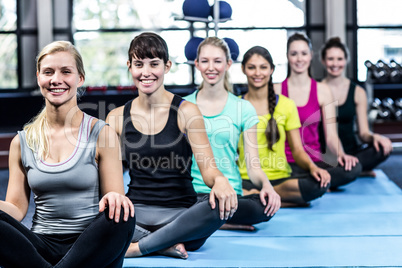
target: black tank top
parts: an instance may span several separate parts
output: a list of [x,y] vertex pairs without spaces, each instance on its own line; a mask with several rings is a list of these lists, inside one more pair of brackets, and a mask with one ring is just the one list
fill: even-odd
[[347,98],[344,104],[338,107],[338,119],[337,117],[338,125],[338,134],[344,149],[346,153],[351,154],[355,153],[358,148],[358,144],[355,133],[354,126],[356,115],[356,108],[354,100],[355,92],[356,85],[352,82],[350,82],[350,86],[348,92]]
[[175,95],[172,101],[166,125],[161,132],[153,135],[146,135],[138,131],[134,126],[131,120],[130,111],[133,99],[124,105],[124,121],[121,139],[124,160],[129,169],[130,178],[131,178],[127,195],[131,199],[134,204],[137,203],[170,207],[189,207],[196,202],[196,193],[193,187],[191,174],[192,156],[192,150],[185,134],[180,131],[177,120],[177,110],[183,100],[180,96]]

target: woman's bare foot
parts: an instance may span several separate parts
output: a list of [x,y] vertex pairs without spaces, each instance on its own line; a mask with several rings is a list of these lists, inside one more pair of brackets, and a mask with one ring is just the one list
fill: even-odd
[[223,230],[238,230],[251,231],[255,231],[255,227],[251,225],[232,224],[226,224],[228,223],[224,224],[223,224],[220,229]]
[[142,256],[142,254],[139,248],[138,242],[134,243],[131,243],[129,247],[126,252],[125,257],[128,258],[138,257]]
[[169,248],[161,250],[156,253],[158,253],[165,256],[173,257],[177,258],[186,259],[188,258],[188,254],[185,248],[184,244],[180,243],[177,244]]

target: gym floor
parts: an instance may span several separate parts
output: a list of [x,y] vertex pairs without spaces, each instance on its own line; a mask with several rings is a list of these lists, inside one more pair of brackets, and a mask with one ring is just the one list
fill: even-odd
[[[389,158],[375,170],[377,178],[361,177],[349,185],[343,187],[341,191],[327,193],[321,198],[312,202],[309,208],[291,208],[281,209],[270,222],[256,225],[257,232],[219,230],[211,236],[200,250],[193,252],[189,252],[189,258],[185,260],[171,258],[160,256],[149,256],[131,259],[125,259],[124,267],[301,267],[402,267],[402,217],[402,179],[400,168],[402,161],[402,150],[395,150]],[[3,168],[0,172],[0,200],[4,200],[8,179],[8,170]],[[33,211],[33,204],[31,199],[29,213],[23,222],[29,227]]]

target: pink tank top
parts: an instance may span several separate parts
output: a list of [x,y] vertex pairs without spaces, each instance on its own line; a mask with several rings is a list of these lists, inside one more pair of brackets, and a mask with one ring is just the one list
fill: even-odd
[[[319,125],[321,121],[321,111],[317,95],[317,82],[313,79],[311,79],[311,84],[310,95],[308,101],[306,105],[302,107],[297,107],[300,119],[301,124],[301,128],[299,129],[303,146],[303,147],[306,152],[314,162],[321,161],[321,148],[319,136]],[[287,141],[285,143],[285,151],[288,162],[295,162],[289,145]],[[282,82],[282,94],[287,97],[289,96],[288,89],[287,79]]]

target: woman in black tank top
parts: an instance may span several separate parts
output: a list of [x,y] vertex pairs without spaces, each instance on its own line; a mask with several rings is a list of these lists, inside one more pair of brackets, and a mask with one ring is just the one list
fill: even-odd
[[[125,257],[137,257],[154,252],[173,257],[188,258],[187,250],[197,250],[213,232],[218,229],[237,210],[237,196],[227,180],[215,166],[213,154],[205,130],[202,116],[196,106],[169,92],[164,87],[164,75],[170,70],[171,64],[166,43],[159,35],[145,32],[133,39],[128,52],[129,58],[127,65],[140,95],[126,104],[111,111],[106,120],[116,131],[120,138],[124,159],[128,167],[131,180],[127,194],[136,207],[137,226],[133,240]],[[209,199],[198,201],[192,185],[192,179],[190,171],[192,154],[200,155],[197,159],[206,184],[213,189]]]
[[[339,136],[346,153],[356,156],[362,166],[363,171],[361,175],[375,177],[375,173],[371,170],[386,159],[387,159],[392,150],[392,143],[390,139],[382,135],[370,131],[368,123],[367,112],[367,96],[365,90],[361,87],[355,84],[349,79],[344,76],[344,70],[346,66],[348,58],[348,49],[337,36],[327,41],[321,51],[321,56],[322,62],[327,71],[327,75],[323,81],[330,87],[333,94],[338,102],[338,115],[337,119]],[[354,126],[357,121],[357,123],[359,141],[354,132]]]

